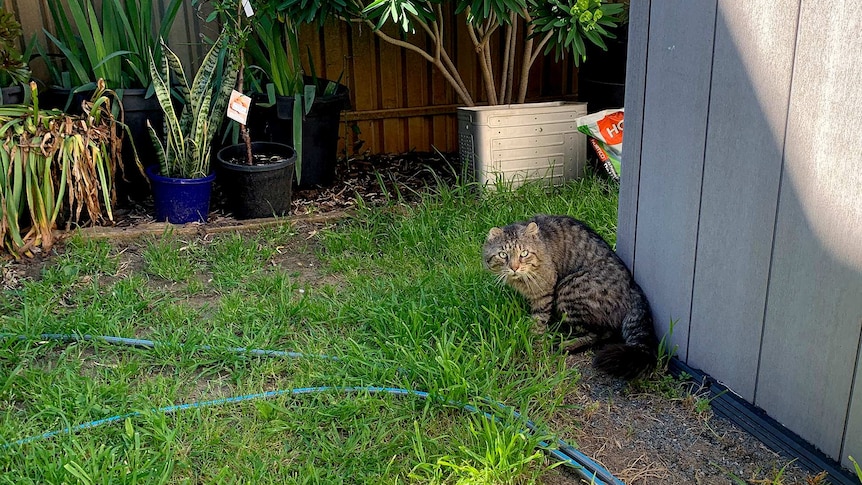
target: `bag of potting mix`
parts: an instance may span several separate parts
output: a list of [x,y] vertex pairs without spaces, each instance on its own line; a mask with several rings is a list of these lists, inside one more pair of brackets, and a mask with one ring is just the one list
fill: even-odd
[[613,179],[619,180],[621,168],[623,133],[624,108],[601,111],[577,118],[576,123],[579,131],[587,135],[589,143],[593,148],[603,166]]

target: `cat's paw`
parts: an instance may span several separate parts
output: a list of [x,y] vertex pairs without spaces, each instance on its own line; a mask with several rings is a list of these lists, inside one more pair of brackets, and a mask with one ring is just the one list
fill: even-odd
[[571,354],[583,352],[593,345],[597,342],[597,338],[595,334],[587,334],[571,338],[565,338],[561,337],[554,340],[554,350],[559,353],[567,353]]
[[547,320],[534,318],[533,323],[531,328],[531,332],[533,335],[542,336],[546,334],[548,330],[548,325]]

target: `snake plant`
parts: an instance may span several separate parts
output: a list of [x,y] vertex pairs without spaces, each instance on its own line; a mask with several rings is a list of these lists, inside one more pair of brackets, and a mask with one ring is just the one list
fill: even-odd
[[[236,81],[239,63],[239,56],[236,44],[229,35],[222,34],[208,51],[191,84],[189,84],[179,58],[162,40],[161,45],[163,55],[159,66],[150,53],[150,71],[155,92],[163,112],[165,137],[164,142],[148,122],[150,135],[156,149],[161,175],[176,178],[195,178],[206,177],[210,171],[210,150],[213,136],[219,129],[224,118],[229,97]],[[182,105],[179,115],[171,97],[171,73],[176,81],[173,87]]]

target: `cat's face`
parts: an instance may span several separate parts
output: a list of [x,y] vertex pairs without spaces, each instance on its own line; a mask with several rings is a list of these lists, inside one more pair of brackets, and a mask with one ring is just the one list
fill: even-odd
[[509,283],[520,280],[530,281],[535,279],[537,270],[540,266],[543,247],[538,236],[538,226],[532,222],[526,225],[513,225],[502,229],[495,227],[490,230],[483,248],[483,253],[485,265],[488,270],[497,275],[499,281]]

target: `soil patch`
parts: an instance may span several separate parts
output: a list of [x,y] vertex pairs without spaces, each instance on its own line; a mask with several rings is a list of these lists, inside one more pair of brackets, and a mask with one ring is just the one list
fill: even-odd
[[[632,385],[595,372],[590,365],[590,352],[567,356],[567,364],[581,371],[580,392],[569,396],[564,404],[571,405],[571,411],[558,413],[553,426],[556,431],[627,484],[726,484],[730,483],[815,485],[827,483],[792,464],[792,459],[774,452],[732,422],[713,414],[708,405],[708,394],[700,390],[696,383],[684,384],[669,379],[664,385]],[[737,477],[745,481],[739,482],[732,477]]]

